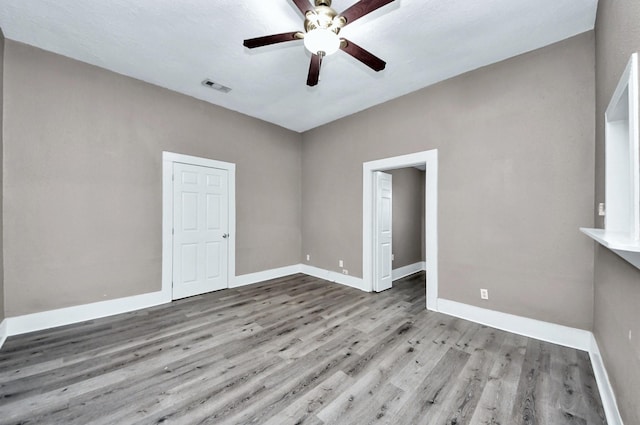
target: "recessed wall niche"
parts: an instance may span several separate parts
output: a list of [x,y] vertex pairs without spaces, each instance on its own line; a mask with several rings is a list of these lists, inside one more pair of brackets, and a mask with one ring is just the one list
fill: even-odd
[[581,228],[583,232],[613,251],[640,269],[640,122],[638,60],[638,54],[634,52],[615,90],[605,114],[605,204],[606,212],[604,229],[595,229]]

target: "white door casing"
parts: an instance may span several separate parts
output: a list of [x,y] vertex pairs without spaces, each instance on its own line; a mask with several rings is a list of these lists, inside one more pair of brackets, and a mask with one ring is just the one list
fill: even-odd
[[392,182],[392,175],[378,171],[375,174],[374,239],[374,246],[376,262],[376,266],[374,280],[374,287],[376,292],[380,292],[392,288]]
[[228,272],[229,206],[228,170],[219,169],[175,162],[173,169],[173,299],[178,299],[226,288],[229,286]]
[[363,163],[363,251],[362,255],[363,259],[363,289],[369,291],[375,291],[374,276],[376,267],[374,236],[375,231],[374,222],[375,172],[410,167],[419,167],[426,170],[425,175],[425,226],[426,264],[426,306],[429,310],[438,311],[438,152],[436,148],[432,150],[419,152],[410,154],[370,161]]

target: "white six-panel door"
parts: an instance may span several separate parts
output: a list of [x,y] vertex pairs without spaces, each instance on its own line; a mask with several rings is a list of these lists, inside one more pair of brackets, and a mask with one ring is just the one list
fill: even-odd
[[392,175],[378,171],[375,172],[374,227],[374,252],[376,267],[374,275],[374,290],[379,292],[392,288],[392,182]]
[[178,163],[174,163],[174,172],[173,191],[174,195],[173,210],[173,300],[226,288],[228,287],[228,232],[229,214],[228,207],[229,201],[228,174],[227,170]]

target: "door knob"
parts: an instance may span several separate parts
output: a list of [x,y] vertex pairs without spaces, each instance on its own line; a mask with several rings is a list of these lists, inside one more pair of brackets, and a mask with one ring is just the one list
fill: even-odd
[[221,236],[226,239],[227,238],[229,237],[229,234],[227,233],[225,233]]

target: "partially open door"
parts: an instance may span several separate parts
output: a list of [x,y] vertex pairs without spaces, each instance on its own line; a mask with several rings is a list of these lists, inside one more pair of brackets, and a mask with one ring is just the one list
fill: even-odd
[[375,174],[374,221],[374,283],[373,287],[374,291],[379,292],[392,288],[392,175],[378,171],[373,174]]

